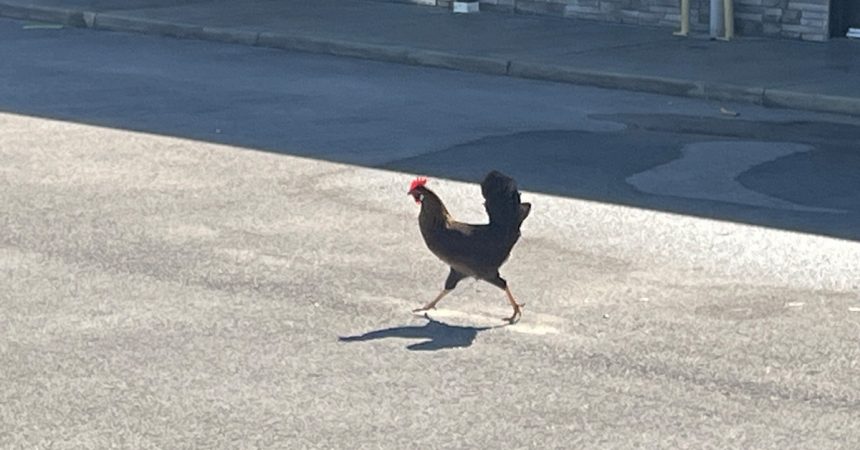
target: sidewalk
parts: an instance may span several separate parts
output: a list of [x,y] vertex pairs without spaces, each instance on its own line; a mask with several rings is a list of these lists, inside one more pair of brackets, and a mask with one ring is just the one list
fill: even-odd
[[860,115],[860,41],[837,39],[824,43],[742,37],[730,43],[672,36],[672,30],[490,12],[456,16],[447,9],[392,2],[357,0],[0,0],[0,16],[60,23],[74,26],[211,40],[470,71],[698,98],[748,102],[767,106]]

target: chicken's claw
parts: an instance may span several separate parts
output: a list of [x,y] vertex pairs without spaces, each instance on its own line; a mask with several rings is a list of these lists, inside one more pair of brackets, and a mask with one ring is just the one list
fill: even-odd
[[508,324],[513,324],[518,323],[522,315],[522,310],[525,306],[524,302],[523,304],[514,304],[514,311],[511,317],[502,319],[510,323]]
[[449,290],[442,290],[437,296],[434,300],[419,308],[412,310],[413,313],[425,312],[432,309],[436,309],[436,304],[451,291]]

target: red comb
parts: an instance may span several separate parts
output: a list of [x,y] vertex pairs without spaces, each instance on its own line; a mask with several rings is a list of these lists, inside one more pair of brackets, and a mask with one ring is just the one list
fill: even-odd
[[409,190],[410,192],[415,189],[419,187],[424,186],[427,182],[428,181],[426,177],[416,177],[411,183]]

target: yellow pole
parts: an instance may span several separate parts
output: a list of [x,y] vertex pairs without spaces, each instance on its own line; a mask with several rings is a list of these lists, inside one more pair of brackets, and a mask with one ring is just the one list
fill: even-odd
[[681,27],[680,31],[675,32],[672,34],[679,36],[686,36],[689,34],[690,14],[690,0],[681,0],[681,7],[680,16]]
[[725,33],[724,40],[731,40],[734,36],[733,6],[733,0],[724,0],[724,21]]

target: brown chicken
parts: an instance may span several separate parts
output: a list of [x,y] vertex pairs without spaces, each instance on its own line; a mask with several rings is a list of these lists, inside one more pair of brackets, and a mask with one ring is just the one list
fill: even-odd
[[415,178],[407,192],[422,206],[418,220],[421,233],[428,248],[444,262],[450,266],[450,271],[442,290],[435,299],[415,312],[433,309],[442,298],[452,291],[463,278],[470,277],[486,281],[504,290],[513,309],[513,315],[505,320],[513,323],[521,317],[523,304],[516,303],[507,282],[499,275],[499,268],[507,259],[513,247],[520,237],[520,226],[530,212],[531,204],[521,202],[516,183],[513,179],[497,171],[493,171],[486,175],[481,185],[485,208],[489,217],[489,224],[469,224],[456,221],[450,214],[438,196],[426,187],[427,178]]

